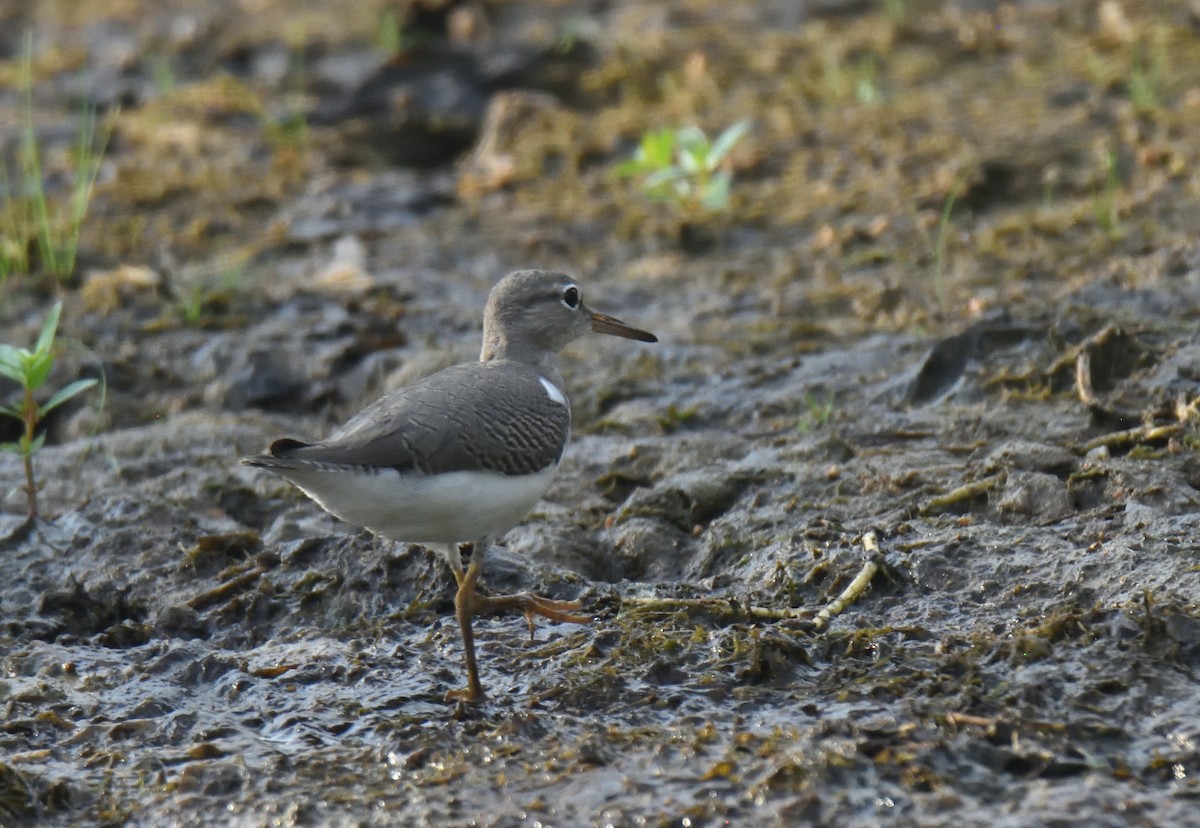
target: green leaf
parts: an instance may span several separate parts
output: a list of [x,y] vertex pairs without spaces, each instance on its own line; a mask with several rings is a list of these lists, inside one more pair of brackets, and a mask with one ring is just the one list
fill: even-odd
[[40,433],[31,440],[23,434],[15,444],[15,452],[23,457],[30,456],[40,449],[45,441],[45,432]]
[[54,357],[50,351],[38,351],[33,354],[25,367],[24,385],[31,390],[36,390],[44,383],[53,367]]
[[619,164],[614,168],[613,173],[616,177],[626,178],[635,177],[648,171],[649,167],[643,161],[638,158],[629,159]]
[[709,150],[709,146],[707,138],[701,130],[695,127],[690,127],[680,131],[679,140],[679,166],[691,174],[707,168],[706,161]]
[[645,178],[642,185],[644,193],[651,198],[657,200],[671,200],[675,198],[674,193],[680,192],[680,183],[686,184],[686,172],[675,166],[671,166],[653,173]]
[[669,167],[658,170],[646,177],[644,184],[647,187],[656,187],[683,177],[687,174],[677,166],[670,166]]
[[0,451],[4,451],[19,454],[21,453],[21,448],[16,442],[7,442],[3,443],[0,443]]
[[679,130],[677,137],[678,142],[681,148],[690,151],[698,147],[708,148],[708,140],[706,135],[703,130],[696,126],[690,126]]
[[6,344],[0,344],[0,373],[19,383],[24,387],[25,379],[23,367],[22,350]]
[[47,316],[42,329],[35,349],[35,353],[48,353],[53,343],[57,329],[62,307],[62,303],[60,299],[52,308]]
[[643,161],[652,169],[662,168],[671,164],[676,138],[675,132],[668,128],[664,128],[656,132],[651,130],[643,135],[639,153]]
[[708,156],[709,170],[715,169],[725,158],[737,143],[749,130],[751,126],[751,120],[745,119],[728,127],[713,143]]
[[75,381],[55,393],[47,403],[39,409],[39,419],[64,402],[99,383],[94,377]]
[[12,417],[24,423],[24,416],[18,409],[12,406],[0,405],[0,415],[4,415]]
[[730,194],[731,176],[727,169],[715,173],[701,197],[701,204],[708,209],[715,211],[721,211],[727,206]]

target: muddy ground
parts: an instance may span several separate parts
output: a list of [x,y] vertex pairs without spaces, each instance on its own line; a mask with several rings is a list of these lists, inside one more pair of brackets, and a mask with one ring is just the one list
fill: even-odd
[[[66,302],[56,384],[104,372],[108,398],[82,397],[49,417],[47,445],[36,457],[44,519],[26,527],[19,460],[1,456],[0,825],[66,825],[1199,825],[1200,763],[1200,432],[1200,7],[1184,2],[463,3],[459,5],[128,2],[0,6],[0,136],[11,187],[24,124],[39,136],[52,198],[64,199],[64,166],[86,101],[111,128],[73,273],[52,278],[29,238],[30,270],[3,279],[2,340],[29,346],[55,295]],[[380,541],[330,518],[284,482],[236,463],[276,436],[318,437],[388,387],[477,354],[482,302],[505,271],[531,265],[575,273],[592,305],[659,334],[659,345],[593,340],[570,347],[561,358],[575,413],[575,437],[547,499],[488,556],[486,586],[580,599],[598,618],[591,626],[541,625],[532,643],[519,616],[477,621],[486,704],[464,709],[441,701],[463,679],[450,572],[426,549]],[[713,215],[650,201],[614,171],[646,129],[699,124],[712,134],[745,117],[754,128],[734,152],[731,203]],[[869,564],[870,586],[827,623],[817,618]],[[30,108],[19,91],[25,31],[32,31]]]

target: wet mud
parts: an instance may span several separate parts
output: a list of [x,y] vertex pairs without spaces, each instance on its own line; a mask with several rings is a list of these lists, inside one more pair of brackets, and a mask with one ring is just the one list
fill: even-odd
[[[360,3],[352,13],[269,0],[259,4],[117,4],[105,12],[48,4],[5,25],[35,27],[34,120],[48,147],[70,144],[80,96],[117,115],[72,281],[14,275],[3,284],[2,341],[31,345],[52,295],[65,299],[59,381],[105,373],[105,409],[82,397],[54,413],[36,461],[44,519],[26,525],[20,459],[0,454],[0,825],[410,825],[1195,825],[1200,767],[1200,337],[1200,143],[1200,19],[1187,4],[653,4],[413,4],[399,60],[381,50],[386,4]],[[505,271],[530,265],[576,273],[590,305],[658,334],[659,345],[582,341],[562,354],[576,433],[546,499],[488,555],[485,588],[581,600],[594,624],[528,627],[518,615],[476,620],[485,704],[448,706],[442,696],[463,681],[451,575],[435,552],[380,540],[332,519],[285,482],[237,464],[277,436],[318,437],[388,388],[476,354],[484,298]],[[612,172],[646,129],[700,123],[712,134],[746,116],[755,127],[732,155],[734,183],[727,211],[697,217],[648,200]],[[14,78],[22,41],[2,36],[3,73]],[[2,124],[20,124],[21,96],[1,93]],[[830,610],[860,574],[867,588]],[[0,145],[11,154],[20,131],[2,127]]]

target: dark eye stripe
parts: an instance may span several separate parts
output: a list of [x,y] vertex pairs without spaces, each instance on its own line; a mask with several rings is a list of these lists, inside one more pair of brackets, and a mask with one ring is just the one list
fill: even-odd
[[580,300],[580,296],[578,288],[574,285],[568,285],[563,291],[562,298],[563,304],[570,309],[574,310],[579,308]]

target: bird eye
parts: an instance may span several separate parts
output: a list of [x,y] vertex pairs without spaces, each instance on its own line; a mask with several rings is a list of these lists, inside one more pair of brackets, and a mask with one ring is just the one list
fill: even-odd
[[574,285],[569,285],[563,290],[562,297],[562,302],[568,309],[577,310],[580,304],[580,294],[578,288]]

